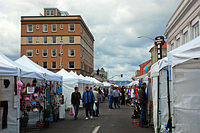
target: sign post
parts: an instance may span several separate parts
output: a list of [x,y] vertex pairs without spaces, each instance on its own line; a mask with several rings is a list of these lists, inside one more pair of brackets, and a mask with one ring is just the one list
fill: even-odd
[[162,59],[162,44],[163,46],[165,42],[164,37],[165,36],[159,36],[155,38],[155,45],[157,46],[158,60],[161,59]]

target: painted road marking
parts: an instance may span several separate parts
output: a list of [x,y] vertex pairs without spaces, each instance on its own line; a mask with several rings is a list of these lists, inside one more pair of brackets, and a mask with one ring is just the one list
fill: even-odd
[[99,126],[95,127],[95,129],[91,132],[93,133],[97,133],[100,127],[101,126]]

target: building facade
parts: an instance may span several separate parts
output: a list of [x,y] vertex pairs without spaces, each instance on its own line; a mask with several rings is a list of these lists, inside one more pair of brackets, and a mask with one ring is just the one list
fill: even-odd
[[140,76],[144,74],[146,74],[145,68],[147,65],[149,71],[150,69],[151,63],[151,59],[139,65],[140,67]]
[[93,77],[98,80],[102,82],[107,81],[108,81],[108,75],[104,68],[102,67],[101,69],[95,70],[94,71],[92,74]]
[[182,0],[182,1],[169,20],[167,26],[166,30],[165,35],[167,38],[168,43],[167,50],[168,52],[178,47],[199,36],[200,31],[199,27],[200,13],[200,1],[198,0]]
[[92,34],[85,23],[80,15],[70,15],[65,11],[61,11],[56,8],[44,8],[44,15],[38,16],[21,16],[21,56],[25,55],[33,61],[43,67],[54,72],[56,72],[63,68],[69,71],[71,70],[75,71],[79,74],[90,76],[94,69],[94,38]]

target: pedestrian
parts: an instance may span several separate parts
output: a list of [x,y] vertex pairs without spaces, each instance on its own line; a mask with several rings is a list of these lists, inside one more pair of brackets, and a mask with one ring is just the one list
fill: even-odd
[[86,86],[85,91],[83,94],[83,99],[82,97],[84,108],[85,106],[86,117],[86,121],[89,117],[89,113],[90,115],[91,120],[93,117],[93,111],[92,110],[93,104],[95,100],[94,93],[93,94],[92,90],[90,90],[88,86],[87,88]]
[[134,86],[132,86],[131,89],[131,106],[135,105],[134,104],[134,96],[135,98]]
[[93,112],[93,116],[98,117],[99,117],[99,109],[100,97],[98,91],[97,87],[96,89],[95,87],[93,91],[94,94],[96,107],[97,107],[96,112],[94,109]]
[[113,94],[114,104],[115,110],[118,105],[118,108],[120,108],[119,102],[120,92],[117,87],[115,89],[114,87]]
[[126,87],[122,86],[121,91],[121,105],[125,105],[125,88]]
[[146,116],[147,102],[147,97],[145,92],[146,88],[146,84],[144,81],[141,85],[141,89],[139,91],[139,101],[141,109],[140,120],[139,124],[142,128],[146,123]]
[[109,104],[109,108],[112,109],[113,109],[113,90],[114,86],[112,84],[111,87],[110,87],[108,92]]
[[76,116],[78,116],[78,112],[81,98],[81,93],[80,95],[79,89],[80,88],[76,87],[73,89],[75,90],[71,95],[71,104],[73,105],[75,114],[74,117],[74,118],[76,121],[78,117]]

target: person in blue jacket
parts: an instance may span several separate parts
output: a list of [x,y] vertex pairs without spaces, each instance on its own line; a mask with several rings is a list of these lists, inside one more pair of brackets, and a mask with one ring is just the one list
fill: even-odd
[[85,108],[86,114],[86,121],[89,117],[89,113],[90,115],[91,120],[93,117],[93,115],[92,117],[93,113],[92,110],[93,112],[92,106],[93,108],[93,104],[95,100],[95,99],[94,95],[92,91],[90,91],[89,87],[86,87],[85,89],[85,93],[84,91],[82,101]]

